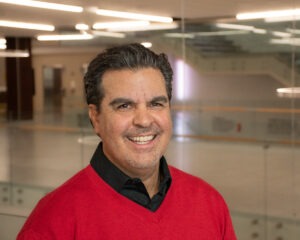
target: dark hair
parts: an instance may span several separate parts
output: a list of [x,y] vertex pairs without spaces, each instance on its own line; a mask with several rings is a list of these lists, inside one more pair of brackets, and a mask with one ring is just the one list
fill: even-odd
[[152,51],[146,48],[142,45],[137,43],[132,43],[134,44],[123,45],[107,49],[103,52],[97,55],[97,57],[91,61],[89,65],[86,73],[84,77],[84,81],[86,94],[86,99],[88,104],[94,104],[98,107],[100,105],[105,93],[101,87],[102,77],[104,73],[110,70],[133,69],[146,68],[151,67],[160,70],[164,78],[168,97],[171,101],[172,93],[172,88],[173,72],[167,57],[164,53],[156,54]]

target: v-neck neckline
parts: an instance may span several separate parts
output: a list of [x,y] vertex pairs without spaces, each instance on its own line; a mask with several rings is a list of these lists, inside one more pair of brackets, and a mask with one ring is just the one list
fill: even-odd
[[169,205],[168,203],[170,198],[168,196],[172,191],[172,183],[171,185],[165,197],[165,198],[157,210],[155,211],[154,212],[144,207],[122,195],[115,190],[100,177],[90,165],[86,168],[88,176],[94,185],[95,189],[99,195],[104,195],[100,188],[104,188],[105,192],[109,193],[111,195],[107,197],[113,198],[111,199],[117,201],[118,201],[120,206],[124,208],[123,210],[128,212],[128,214],[133,214],[137,217],[143,219],[145,216],[148,220],[150,219],[154,222],[159,222],[166,215],[167,215],[165,212],[167,208],[165,207]]

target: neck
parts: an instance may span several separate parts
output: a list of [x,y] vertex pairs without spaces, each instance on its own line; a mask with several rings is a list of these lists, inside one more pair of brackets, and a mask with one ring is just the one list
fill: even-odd
[[147,177],[148,178],[143,178],[141,179],[151,199],[158,191],[160,182],[160,177],[159,170],[157,171],[155,171],[152,175]]

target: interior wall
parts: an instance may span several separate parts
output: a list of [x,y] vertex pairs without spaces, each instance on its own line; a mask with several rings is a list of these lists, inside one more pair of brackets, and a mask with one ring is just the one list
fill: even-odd
[[[280,105],[284,103],[289,107],[290,101],[282,101],[276,94],[276,89],[283,85],[271,76],[261,74],[257,75],[229,74],[203,74],[189,66],[184,71],[184,88],[186,100],[193,104],[201,103],[202,104],[229,105],[234,106],[245,105],[252,105],[254,101],[261,105],[272,105],[274,108],[274,103]],[[35,75],[36,92],[34,100],[35,112],[43,112],[43,78],[42,71],[44,66],[62,67],[63,90],[65,94],[65,104],[71,96],[74,99],[83,100],[83,65],[89,63],[96,53],[78,53],[74,54],[57,54],[33,55],[33,64]],[[180,87],[177,79],[178,75],[175,64],[174,69],[174,101],[180,101],[177,91]]]
[[65,53],[61,54],[57,53],[58,54],[49,54],[33,55],[33,65],[35,77],[35,83],[36,93],[34,99],[34,108],[36,113],[43,112],[43,67],[47,66],[50,67],[58,67],[62,68],[62,90],[64,93],[64,107],[67,112],[67,108],[76,104],[83,104],[83,73],[84,69],[83,66],[89,62],[98,53]]
[[[270,76],[259,74],[255,75],[237,74],[208,74],[195,73],[195,71],[189,74],[185,80],[186,84],[186,89],[188,97],[187,101],[196,104],[198,103],[223,106],[229,105],[230,106],[252,106],[255,102],[256,107],[263,106],[265,107],[270,106],[274,107],[278,104],[282,105],[282,100],[277,96],[276,91],[277,88],[283,87],[283,85]],[[289,101],[285,101],[286,107],[290,107]]]

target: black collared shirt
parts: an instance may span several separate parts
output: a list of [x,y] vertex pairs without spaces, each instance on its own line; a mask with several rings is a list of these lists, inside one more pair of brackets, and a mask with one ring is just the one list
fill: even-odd
[[136,178],[131,178],[124,173],[113,164],[104,154],[102,148],[102,143],[100,143],[97,148],[92,158],[90,163],[93,168],[103,180],[111,186],[115,190],[119,193],[133,201],[148,209],[155,212],[163,201],[170,186],[171,182],[171,176],[165,159],[163,156],[160,160],[160,173],[161,179],[158,192],[151,199],[144,185],[140,179]]

